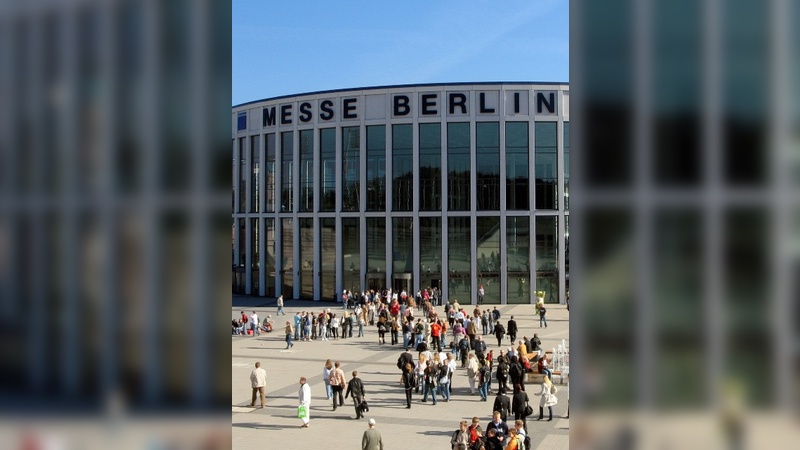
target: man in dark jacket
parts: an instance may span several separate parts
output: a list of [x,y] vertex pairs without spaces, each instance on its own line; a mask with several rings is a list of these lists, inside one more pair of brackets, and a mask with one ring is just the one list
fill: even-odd
[[505,422],[511,410],[511,399],[506,395],[504,389],[500,389],[495,399],[493,407],[493,412],[499,412],[501,421]]
[[495,333],[494,333],[496,337],[498,342],[498,346],[502,346],[502,341],[506,332],[505,328],[502,325],[498,320],[495,324]]
[[511,358],[509,370],[509,375],[511,382],[512,386],[520,385],[522,390],[524,391],[523,379],[525,372],[516,355]]
[[414,362],[413,355],[407,350],[398,357],[397,367],[401,369],[401,371],[405,372],[407,364],[411,364],[413,368]]
[[355,419],[364,418],[361,406],[362,403],[365,399],[365,390],[362,381],[358,376],[358,372],[354,370],[352,373],[352,379],[348,383],[345,398],[346,398],[352,394],[356,415]]
[[506,331],[510,338],[510,340],[512,344],[516,341],[516,337],[518,330],[516,321],[514,320],[514,316],[512,315],[508,321],[507,323],[507,327]]

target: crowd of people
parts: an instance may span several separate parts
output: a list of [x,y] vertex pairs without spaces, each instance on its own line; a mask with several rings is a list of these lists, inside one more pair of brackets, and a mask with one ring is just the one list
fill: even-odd
[[[403,351],[397,361],[400,377],[399,383],[405,395],[406,409],[411,407],[416,394],[421,403],[437,404],[451,401],[453,381],[460,369],[465,374],[470,396],[479,396],[478,401],[488,402],[491,394],[495,394],[491,411],[492,419],[484,433],[476,416],[470,426],[464,421],[451,438],[451,448],[528,450],[527,422],[534,413],[525,389],[525,372],[542,373],[538,420],[544,420],[544,409],[548,410],[547,420],[552,420],[552,408],[558,401],[548,361],[538,334],[517,340],[518,328],[512,314],[503,327],[499,309],[482,309],[480,303],[469,313],[455,301],[444,304],[444,314],[440,315],[434,306],[441,301],[437,289],[424,289],[413,298],[404,292],[394,293],[390,290],[379,293],[371,291],[358,296],[347,292],[343,293],[343,311],[327,308],[319,312],[306,311],[298,312],[286,324],[284,331],[287,349],[293,347],[295,341],[322,341],[365,337],[365,327],[375,327],[379,346],[386,344],[386,333],[390,338],[389,346],[402,346]],[[355,412],[354,419],[362,419],[368,408],[365,383],[354,369],[348,381],[339,361],[326,360],[322,371],[326,398],[332,402],[333,411],[344,405],[344,399],[351,398]],[[242,311],[242,318],[233,322],[235,335],[252,328],[254,335],[272,331],[272,321],[269,315],[261,325],[255,312],[249,317]],[[303,376],[300,380],[298,416],[302,421],[301,427],[308,428],[311,391]],[[251,376],[253,391],[251,406],[255,405],[259,393],[264,407],[263,379],[259,362]],[[544,304],[537,302],[535,311],[546,328]],[[495,336],[499,350],[489,349],[483,336]],[[371,433],[371,438],[364,441],[374,442],[375,433]],[[504,348],[505,338],[512,345]],[[283,311],[282,300],[278,310]],[[372,421],[369,430],[375,429]]]

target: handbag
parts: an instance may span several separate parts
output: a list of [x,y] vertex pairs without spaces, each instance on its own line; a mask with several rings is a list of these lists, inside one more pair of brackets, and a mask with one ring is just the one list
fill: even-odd
[[523,414],[525,417],[529,416],[533,414],[533,409],[526,401],[526,405]]
[[297,417],[301,419],[306,418],[308,415],[308,411],[306,406],[302,405],[301,404],[298,408]]

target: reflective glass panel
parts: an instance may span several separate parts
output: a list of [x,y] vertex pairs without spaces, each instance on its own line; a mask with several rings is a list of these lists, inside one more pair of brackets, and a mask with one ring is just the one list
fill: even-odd
[[477,230],[476,230],[478,285],[484,287],[484,296],[483,303],[499,304],[501,295],[501,261],[500,248],[501,238],[500,217],[477,217]]
[[320,174],[319,185],[321,190],[320,201],[320,211],[327,212],[335,211],[336,205],[336,156],[335,152],[336,148],[335,132],[334,128],[320,129]]
[[476,127],[476,141],[477,165],[476,170],[477,210],[500,210],[500,183],[499,122],[477,122]]
[[276,192],[276,166],[276,149],[275,134],[271,133],[266,135],[265,162],[265,212],[275,212]]
[[322,218],[320,221],[320,234],[319,238],[320,244],[320,272],[321,300],[336,300],[335,286],[336,278],[336,227],[334,218]]
[[293,298],[294,275],[294,268],[293,251],[294,243],[293,218],[280,219],[282,228],[282,239],[281,243],[282,247],[282,261],[281,265],[282,283],[282,289],[281,294],[288,298]]
[[458,299],[463,304],[468,304],[472,301],[471,294],[471,245],[470,247],[471,226],[469,217],[448,217],[448,281],[449,297],[452,299]]
[[386,211],[386,147],[385,136],[386,130],[384,125],[367,127],[367,211]]
[[442,288],[442,219],[439,217],[419,217],[420,229],[420,288]]
[[360,211],[360,131],[359,127],[343,127],[342,133],[342,211]]
[[420,168],[419,172],[419,207],[421,211],[440,211],[442,207],[441,192],[442,171],[441,158],[441,128],[439,123],[419,124],[419,164]]
[[448,151],[448,209],[452,211],[466,211],[470,210],[470,197],[471,193],[470,184],[470,137],[469,133],[470,129],[469,123],[448,123],[447,143]]
[[360,252],[361,247],[360,240],[360,218],[342,218],[342,249],[343,285],[343,289],[350,291],[358,292],[362,291]]
[[506,231],[507,259],[507,304],[526,304],[530,302],[530,232],[530,219],[526,217],[508,217]]
[[313,211],[313,186],[314,182],[313,167],[314,160],[313,155],[313,140],[314,130],[302,130],[300,133],[300,200],[299,211]]
[[392,211],[411,211],[413,204],[413,166],[412,153],[413,149],[412,134],[412,125],[408,124],[401,125],[393,125],[392,130],[392,177],[393,181],[392,192]]
[[536,291],[544,291],[544,298],[546,303],[558,303],[559,288],[558,265],[558,241],[557,216],[540,216],[536,218],[535,230],[536,232]]
[[527,122],[506,122],[506,133],[505,137],[506,149],[506,209],[511,210],[526,210],[530,209],[529,196],[529,131]]
[[314,242],[313,231],[313,218],[300,218],[299,221],[299,229],[300,237],[299,241],[300,249],[299,273],[300,299],[313,299],[313,294],[314,274],[313,270],[314,264],[313,260],[314,256],[313,247]]
[[293,132],[285,132],[281,134],[281,145],[282,167],[281,173],[282,187],[281,212],[293,212],[294,208],[293,203],[294,199],[293,194]]
[[535,174],[536,178],[535,193],[536,209],[558,209],[557,194],[557,124],[554,122],[537,122],[535,125]]

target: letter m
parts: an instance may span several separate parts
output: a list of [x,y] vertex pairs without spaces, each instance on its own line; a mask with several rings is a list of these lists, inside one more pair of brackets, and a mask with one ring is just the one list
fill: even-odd
[[262,125],[263,127],[275,125],[276,121],[275,106],[270,107],[266,107],[262,109]]

